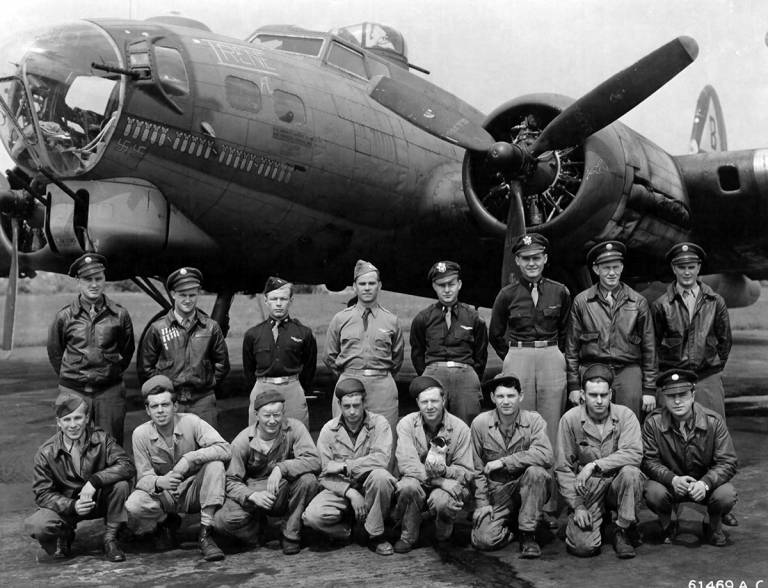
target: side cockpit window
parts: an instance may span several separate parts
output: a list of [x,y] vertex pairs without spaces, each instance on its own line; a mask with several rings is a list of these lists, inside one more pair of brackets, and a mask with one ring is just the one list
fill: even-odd
[[249,80],[234,76],[227,76],[225,80],[225,87],[227,102],[234,108],[252,113],[256,113],[260,111],[262,107],[262,97],[259,85]]
[[280,120],[287,123],[298,124],[306,124],[306,112],[304,104],[299,96],[280,90],[275,90],[273,96],[275,113]]
[[367,79],[367,75],[365,67],[363,55],[338,43],[333,42],[328,53],[327,62],[332,65],[346,72],[361,78]]
[[179,51],[173,48],[156,46],[155,51],[158,78],[166,92],[173,96],[183,96],[188,95],[190,90],[188,77],[183,58]]

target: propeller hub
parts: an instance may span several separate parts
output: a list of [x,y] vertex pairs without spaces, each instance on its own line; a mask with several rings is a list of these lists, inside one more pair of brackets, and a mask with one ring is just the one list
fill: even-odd
[[492,145],[488,152],[487,157],[489,164],[500,171],[507,172],[507,173],[520,171],[525,161],[525,153],[519,146],[503,141],[498,141]]

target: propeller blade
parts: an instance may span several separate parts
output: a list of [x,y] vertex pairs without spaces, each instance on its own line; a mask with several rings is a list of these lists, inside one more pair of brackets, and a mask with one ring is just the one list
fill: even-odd
[[523,202],[523,189],[520,181],[512,181],[510,184],[510,193],[511,199],[508,211],[503,256],[501,278],[501,286],[503,287],[509,284],[511,274],[514,269],[514,257],[513,248],[519,237],[525,234],[526,230]]
[[580,144],[588,137],[621,117],[660,88],[696,59],[698,52],[698,47],[694,39],[682,35],[650,53],[629,67],[619,72],[583,96],[563,111],[549,123],[532,147],[532,154],[537,155],[549,150],[560,149]]
[[8,283],[5,300],[2,340],[0,348],[6,355],[9,354],[13,347],[16,301],[18,290],[19,263],[18,258],[19,236],[19,228],[17,219],[13,219],[12,226],[12,255],[8,277]]
[[388,77],[378,76],[373,79],[374,84],[370,92],[371,98],[421,129],[441,139],[458,145],[470,151],[487,151],[496,141],[481,125],[484,115],[455,96],[427,82],[415,77],[407,82]]

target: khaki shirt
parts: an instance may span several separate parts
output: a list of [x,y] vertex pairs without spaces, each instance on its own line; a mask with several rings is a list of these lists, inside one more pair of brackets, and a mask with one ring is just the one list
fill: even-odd
[[[358,488],[362,486],[362,478],[371,471],[378,468],[387,469],[390,458],[392,445],[392,433],[388,421],[381,415],[366,411],[363,423],[354,444],[340,417],[332,419],[323,426],[318,438],[317,445],[322,462],[323,472],[320,478],[321,486],[343,497],[350,486]],[[335,474],[329,475],[324,472],[329,461],[346,462],[349,475]]]
[[152,421],[144,423],[135,429],[132,436],[132,444],[137,473],[137,482],[136,487],[149,493],[154,493],[157,478],[170,472],[183,456],[190,466],[187,478],[198,471],[205,464],[212,461],[229,461],[231,454],[231,447],[212,426],[198,416],[191,413],[183,413],[174,415],[173,447],[168,446]]
[[601,471],[601,477],[609,477],[615,475],[625,465],[640,467],[643,453],[642,437],[638,420],[631,409],[611,402],[609,415],[606,419],[602,435],[594,421],[589,417],[584,405],[575,407],[567,411],[560,420],[557,437],[555,471],[562,496],[572,509],[584,505],[584,497],[576,493],[574,484],[576,476],[586,464],[594,461]]
[[404,357],[404,345],[402,333],[396,315],[378,305],[374,306],[368,320],[368,328],[364,331],[362,318],[363,308],[360,304],[341,310],[331,320],[326,337],[325,358],[326,365],[335,372],[342,372],[346,369],[373,369],[389,371],[394,375],[400,370]]
[[[474,465],[477,475],[475,479],[475,493],[476,507],[489,505],[489,490],[521,476],[529,466],[539,466],[549,469],[553,463],[553,452],[546,430],[546,422],[538,413],[521,409],[517,416],[511,437],[505,438],[496,409],[479,414],[473,421],[471,427],[471,437]],[[504,464],[503,470],[492,472],[489,478],[482,472],[486,464],[499,458]]]

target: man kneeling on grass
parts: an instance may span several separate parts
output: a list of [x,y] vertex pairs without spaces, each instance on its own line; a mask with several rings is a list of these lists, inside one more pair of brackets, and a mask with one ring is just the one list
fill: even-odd
[[547,434],[547,424],[537,412],[520,409],[523,396],[519,379],[515,375],[502,373],[484,384],[483,388],[491,391],[491,397],[496,409],[479,414],[470,425],[475,470],[479,472],[476,478],[476,509],[473,516],[472,545],[479,550],[499,549],[512,540],[511,520],[516,514],[520,537],[520,550],[523,558],[539,558],[541,551],[534,534],[544,505],[549,497],[551,477],[547,469],[553,465],[553,452]]
[[41,548],[37,561],[60,560],[70,557],[77,522],[87,519],[104,518],[106,522],[104,541],[105,558],[112,562],[123,562],[125,557],[117,542],[117,531],[128,520],[124,505],[135,470],[128,456],[112,437],[99,428],[89,426],[89,403],[85,398],[74,392],[64,391],[59,394],[54,404],[58,432],[41,446],[35,456],[33,488],[38,509],[25,523],[27,531],[40,542]]

